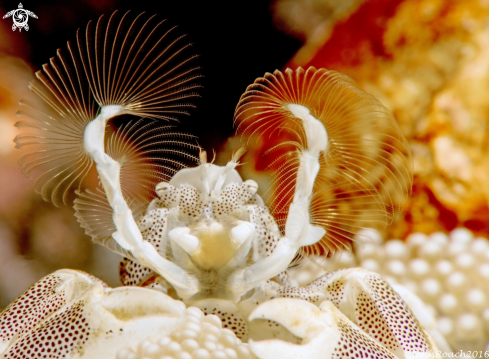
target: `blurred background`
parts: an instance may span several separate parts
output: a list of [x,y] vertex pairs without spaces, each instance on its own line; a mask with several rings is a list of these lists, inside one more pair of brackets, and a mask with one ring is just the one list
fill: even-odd
[[[35,194],[31,180],[24,178],[17,162],[20,152],[13,147],[18,99],[33,97],[26,86],[40,67],[70,40],[75,40],[76,29],[85,27],[88,21],[115,10],[157,13],[180,27],[201,57],[204,89],[191,118],[185,119],[185,131],[199,136],[199,144],[209,152],[221,149],[233,132],[232,123],[234,108],[245,89],[257,77],[277,69],[313,66],[341,71],[353,78],[362,89],[378,98],[392,111],[410,143],[414,162],[414,184],[413,193],[403,212],[390,227],[380,232],[383,238],[404,240],[414,233],[445,234],[458,228],[465,228],[470,238],[478,237],[484,241],[489,234],[489,144],[487,140],[489,115],[489,0],[251,0],[243,2],[164,1],[141,4],[131,1],[45,1],[41,3],[27,0],[22,5],[37,15],[39,19],[29,18],[29,31],[12,31],[12,18],[0,20],[0,308],[5,306],[39,278],[57,269],[66,267],[86,270],[114,286],[118,286],[118,257],[101,247],[94,246],[78,225],[71,208],[55,208]],[[18,2],[0,0],[0,14],[18,8]],[[486,307],[472,311],[478,315]]]

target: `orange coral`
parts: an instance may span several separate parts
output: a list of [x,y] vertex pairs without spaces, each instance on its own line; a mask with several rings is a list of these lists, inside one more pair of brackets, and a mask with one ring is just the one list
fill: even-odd
[[489,180],[489,157],[487,125],[489,121],[489,105],[486,100],[489,93],[489,29],[486,24],[489,13],[489,2],[479,1],[406,0],[402,1],[370,0],[362,4],[350,18],[336,25],[329,40],[320,47],[310,50],[310,59],[305,62],[297,56],[289,62],[288,67],[313,65],[343,72],[354,78],[362,89],[378,98],[391,110],[409,140],[413,153],[415,186],[403,218],[399,218],[394,226],[389,229],[389,236],[402,237],[417,231],[428,233],[438,230],[450,230],[462,224],[478,234],[489,235],[489,191],[485,185]]

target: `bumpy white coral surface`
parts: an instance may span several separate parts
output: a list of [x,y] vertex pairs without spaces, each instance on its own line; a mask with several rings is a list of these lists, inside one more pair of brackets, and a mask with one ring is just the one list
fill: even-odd
[[252,355],[247,344],[242,343],[231,330],[222,327],[221,319],[214,315],[205,315],[199,308],[191,307],[185,310],[186,315],[184,324],[170,335],[162,337],[152,341],[147,340],[138,345],[135,351],[130,348],[121,349],[117,354],[117,359],[198,359],[251,359]]
[[489,241],[484,238],[475,238],[469,230],[460,227],[448,234],[437,232],[428,236],[420,233],[412,234],[405,242],[400,240],[390,240],[383,244],[383,240],[376,231],[369,231],[357,237],[354,255],[347,252],[338,253],[332,260],[318,260],[319,265],[309,263],[306,268],[300,269],[292,273],[299,284],[321,273],[321,271],[360,266],[383,275],[394,287],[399,283],[420,297],[429,311],[436,319],[437,330],[444,336],[453,350],[483,350],[489,340],[489,285]]

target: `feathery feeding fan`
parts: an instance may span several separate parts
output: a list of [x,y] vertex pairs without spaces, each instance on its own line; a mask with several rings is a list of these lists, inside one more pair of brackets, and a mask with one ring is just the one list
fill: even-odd
[[327,229],[324,237],[314,245],[303,249],[304,253],[322,255],[342,249],[349,249],[353,237],[360,228],[391,224],[394,213],[407,200],[412,184],[412,169],[410,150],[407,142],[391,113],[376,99],[357,88],[351,79],[345,75],[332,71],[310,67],[307,71],[300,68],[295,71],[287,69],[284,74],[279,71],[268,73],[247,88],[237,107],[235,116],[238,130],[249,136],[259,135],[267,138],[261,149],[274,172],[273,190],[269,199],[269,205],[283,232],[288,210],[297,186],[304,186],[305,179],[297,175],[301,160],[300,154],[308,147],[307,137],[300,119],[286,108],[294,103],[310,109],[312,116],[322,122],[327,131],[328,145],[319,158],[320,169],[315,183],[309,210],[313,223]]
[[[115,104],[123,107],[119,114],[127,114],[162,120],[174,120],[181,115],[188,115],[187,109],[194,107],[190,102],[198,96],[199,68],[192,65],[197,56],[188,55],[190,45],[184,42],[186,37],[178,34],[175,27],[171,27],[164,21],[158,20],[156,16],[139,15],[132,19],[128,11],[120,19],[117,10],[108,20],[102,15],[95,25],[90,21],[84,34],[79,30],[77,34],[77,45],[68,42],[67,51],[59,49],[55,58],[51,58],[49,64],[43,65],[43,70],[36,73],[37,79],[30,84],[30,89],[47,103],[46,112],[38,111],[23,102],[20,104],[27,109],[18,113],[22,116],[29,117],[34,121],[17,123],[16,127],[30,127],[32,134],[18,136],[15,140],[18,148],[27,147],[28,151],[19,158],[25,175],[35,178],[35,189],[47,200],[58,206],[71,203],[73,188],[79,190],[94,161],[86,152],[83,139],[86,126],[96,117],[102,106]],[[142,166],[139,170],[131,170],[149,175],[153,184],[169,178],[183,165],[162,156],[170,152],[187,155],[177,149],[183,146],[192,149],[197,147],[183,140],[189,137],[178,133],[168,134],[168,127],[157,129],[153,125],[142,131],[127,127],[126,132],[137,131],[135,139],[120,134],[109,140],[112,148],[121,147],[124,151],[118,150],[117,156],[126,157],[125,150],[131,152],[125,143],[130,140],[135,151],[139,141],[145,141],[143,147],[137,150],[141,159],[150,156],[153,161],[167,164],[153,167],[148,161],[136,163],[123,161],[131,166]],[[148,140],[141,139],[141,135],[157,136]],[[136,121],[133,126],[139,125],[148,122]],[[155,135],[159,131],[166,132],[164,136]]]

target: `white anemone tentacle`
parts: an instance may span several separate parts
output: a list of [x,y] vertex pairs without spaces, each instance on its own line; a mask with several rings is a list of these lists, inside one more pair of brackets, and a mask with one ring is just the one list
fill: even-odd
[[187,273],[180,267],[159,255],[154,246],[144,240],[130,209],[123,196],[120,183],[120,164],[105,153],[104,143],[105,127],[109,119],[124,113],[123,107],[118,105],[111,105],[102,107],[99,115],[87,125],[84,135],[84,147],[95,162],[98,173],[109,203],[113,210],[113,219],[117,230],[112,236],[122,248],[129,251],[139,263],[154,270],[161,275],[174,286],[181,298],[189,298],[198,291],[198,280]]

